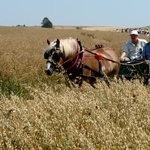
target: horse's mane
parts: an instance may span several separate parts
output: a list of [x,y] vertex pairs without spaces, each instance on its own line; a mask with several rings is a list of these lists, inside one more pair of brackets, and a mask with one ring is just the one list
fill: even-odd
[[[76,39],[71,38],[67,38],[65,39],[60,39],[60,48],[61,52],[66,56],[64,57],[74,56],[72,55],[76,54],[77,50],[77,43]],[[53,40],[55,41],[50,42],[50,44],[45,50],[45,52],[49,52],[53,49],[55,48],[57,43],[55,42],[58,40]]]
[[77,43],[76,39],[70,38],[66,39],[61,39],[60,42],[60,49],[63,50],[64,54],[65,52],[65,56],[74,56],[72,55],[76,54],[77,50]]

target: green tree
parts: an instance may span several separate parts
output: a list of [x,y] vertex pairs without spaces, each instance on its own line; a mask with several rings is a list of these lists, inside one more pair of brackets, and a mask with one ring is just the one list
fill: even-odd
[[45,17],[42,22],[41,24],[43,25],[40,27],[47,28],[52,28],[53,26],[52,22],[46,17]]

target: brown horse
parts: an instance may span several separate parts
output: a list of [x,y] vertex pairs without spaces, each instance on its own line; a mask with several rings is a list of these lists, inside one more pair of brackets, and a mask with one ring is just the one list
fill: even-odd
[[96,46],[96,48],[92,50],[88,50],[88,49],[82,47],[81,42],[76,39],[70,38],[68,39],[59,39],[52,41],[54,42],[49,42],[49,40],[47,40],[48,46],[45,50],[44,57],[47,61],[46,64],[45,71],[48,75],[52,75],[54,70],[58,70],[58,66],[62,66],[64,69],[70,80],[75,81],[81,86],[83,80],[84,80],[90,84],[91,86],[95,87],[94,84],[95,83],[97,78],[102,78],[105,76],[112,78],[118,74],[120,67],[120,63],[119,59],[113,49],[107,48],[102,47],[104,46]]

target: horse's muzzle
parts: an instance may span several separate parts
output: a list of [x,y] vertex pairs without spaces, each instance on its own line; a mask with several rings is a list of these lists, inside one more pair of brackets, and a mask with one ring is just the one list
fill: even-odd
[[47,61],[46,64],[45,68],[45,72],[46,74],[51,76],[53,73],[55,66],[55,64],[49,61]]

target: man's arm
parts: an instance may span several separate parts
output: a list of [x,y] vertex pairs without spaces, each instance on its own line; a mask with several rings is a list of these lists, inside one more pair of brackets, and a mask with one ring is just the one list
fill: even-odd
[[146,57],[144,56],[142,58],[144,62],[146,59]]
[[123,52],[121,56],[120,55],[120,60],[123,61],[125,56],[126,56],[126,52]]

